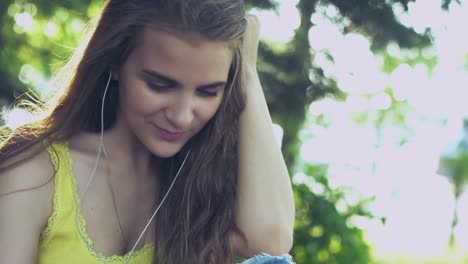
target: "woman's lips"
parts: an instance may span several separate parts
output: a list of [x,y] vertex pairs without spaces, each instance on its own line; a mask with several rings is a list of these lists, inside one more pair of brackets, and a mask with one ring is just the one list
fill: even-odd
[[182,132],[172,132],[161,128],[155,125],[158,135],[163,139],[169,141],[174,141],[178,140],[183,137],[183,135],[186,133]]

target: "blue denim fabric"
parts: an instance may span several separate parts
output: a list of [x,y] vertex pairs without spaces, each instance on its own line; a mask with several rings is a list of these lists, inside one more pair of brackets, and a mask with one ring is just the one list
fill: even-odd
[[260,254],[253,257],[244,261],[244,262],[238,264],[295,264],[293,263],[292,258],[289,254],[285,254],[280,256],[273,256],[263,253],[265,254]]

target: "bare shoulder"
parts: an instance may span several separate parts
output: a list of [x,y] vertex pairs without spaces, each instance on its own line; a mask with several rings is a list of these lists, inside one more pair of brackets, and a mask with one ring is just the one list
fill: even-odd
[[18,157],[15,157],[19,162],[0,171],[0,198],[10,193],[16,193],[21,190],[26,193],[29,190],[38,195],[47,191],[45,190],[53,190],[53,183],[52,179],[54,175],[54,168],[51,161],[50,156],[46,148],[42,146],[39,146],[34,149],[28,150],[23,153]]
[[54,187],[53,185],[54,169],[46,149],[45,148],[21,162],[0,171],[0,263],[35,263],[37,260],[37,253],[39,242],[40,234],[47,224],[48,219],[52,211],[52,200]]
[[28,219],[40,220],[42,225],[46,224],[49,216],[52,210],[52,200],[54,189],[53,179],[55,172],[48,152],[46,148],[42,146],[39,148],[28,150],[19,157],[20,161],[9,167],[0,171],[0,219],[5,215],[25,210],[30,213]]
[[28,150],[19,157],[19,159],[26,158],[7,168],[0,171],[0,216],[10,212],[5,212],[6,208],[17,208],[14,210],[21,210],[26,209],[33,213],[37,214],[35,216],[47,219],[51,212],[52,208],[52,200],[54,188],[53,180],[55,172],[48,152],[46,148],[42,146],[39,148]]

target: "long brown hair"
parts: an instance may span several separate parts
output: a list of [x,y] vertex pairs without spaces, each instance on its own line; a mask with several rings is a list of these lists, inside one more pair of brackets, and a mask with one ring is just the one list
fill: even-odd
[[[167,176],[161,179],[161,189],[159,193],[164,194],[173,178],[182,158],[189,149],[191,153],[178,179],[160,212],[156,226],[156,263],[220,263],[233,260],[233,252],[228,238],[231,231],[236,230],[235,221],[235,202],[237,183],[237,166],[238,120],[245,103],[241,75],[242,67],[241,44],[246,25],[244,4],[242,0],[107,0],[98,15],[90,22],[87,33],[71,58],[52,79],[52,84],[63,89],[56,97],[37,107],[36,113],[40,118],[13,131],[3,128],[1,132],[0,165],[3,169],[28,150],[42,145],[44,141],[66,140],[81,131],[89,131],[96,132],[100,130],[100,108],[102,97],[111,65],[118,65],[124,62],[137,43],[139,36],[145,27],[154,26],[171,31],[198,33],[210,40],[220,40],[229,42],[234,51],[234,56],[228,76],[228,83],[220,107],[214,116],[200,132],[189,141],[179,153],[165,161],[164,166]],[[109,128],[115,122],[118,104],[118,89],[109,89],[110,93],[106,97],[105,128]],[[112,81],[111,85],[118,85],[116,81]]]

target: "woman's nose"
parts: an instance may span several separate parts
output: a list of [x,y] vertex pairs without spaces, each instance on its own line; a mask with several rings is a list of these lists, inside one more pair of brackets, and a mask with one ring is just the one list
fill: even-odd
[[185,130],[189,128],[193,120],[194,115],[193,114],[193,98],[190,96],[178,96],[173,101],[168,107],[166,112],[166,116],[169,122],[175,129],[180,130]]

